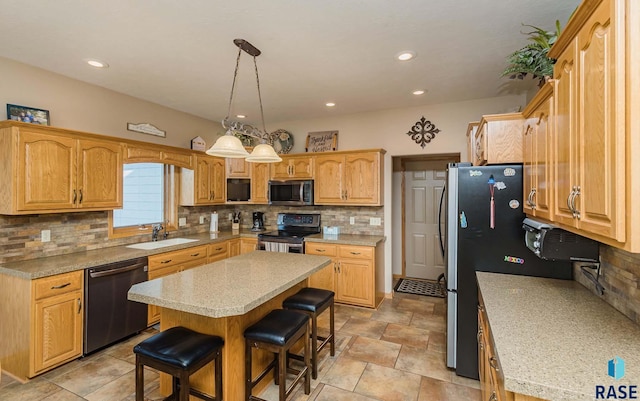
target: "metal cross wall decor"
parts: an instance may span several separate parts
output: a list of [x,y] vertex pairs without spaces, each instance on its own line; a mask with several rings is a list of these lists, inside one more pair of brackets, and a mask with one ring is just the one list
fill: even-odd
[[409,132],[406,134],[412,137],[411,138],[424,149],[425,145],[431,141],[440,130],[436,128],[434,124],[427,120],[422,116],[420,120],[416,122]]

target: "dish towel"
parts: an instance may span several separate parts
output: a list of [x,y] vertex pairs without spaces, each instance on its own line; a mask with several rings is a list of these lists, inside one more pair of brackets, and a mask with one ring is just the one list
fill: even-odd
[[271,252],[281,252],[285,253],[289,252],[289,244],[285,243],[271,242],[264,242],[265,246],[265,250]]

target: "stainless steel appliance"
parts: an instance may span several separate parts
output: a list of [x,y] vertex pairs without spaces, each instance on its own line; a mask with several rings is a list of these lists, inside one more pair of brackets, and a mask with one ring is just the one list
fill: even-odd
[[547,223],[542,222],[529,218],[525,218],[523,224],[525,243],[528,248],[537,256],[542,259],[549,260],[579,261],[590,262],[597,262],[599,255],[599,244],[595,241],[567,231]]
[[253,212],[252,214],[252,218],[253,224],[251,230],[252,231],[263,231],[265,230],[264,225],[264,213],[262,212]]
[[124,338],[144,330],[147,326],[147,305],[127,300],[127,294],[132,285],[146,281],[148,277],[148,270],[147,257],[118,262],[91,268],[85,270],[84,283],[85,292],[84,339],[83,354],[88,354]]
[[522,165],[471,166],[468,162],[448,165],[446,187],[445,255],[447,292],[447,366],[456,369],[457,375],[478,379],[477,320],[477,310],[478,298],[475,271],[481,271],[567,279],[572,279],[572,268],[570,262],[556,262],[543,260],[534,256],[523,241],[522,221],[525,217],[522,207]]
[[314,184],[313,180],[297,180],[293,181],[269,181],[269,204],[274,205],[313,205],[314,199]]
[[233,202],[234,201],[249,201],[251,197],[251,190],[250,179],[227,179],[227,201]]
[[309,235],[316,234],[321,232],[321,223],[320,214],[279,213],[277,217],[277,224],[278,230],[264,233],[258,235],[258,249],[277,252],[304,253],[304,237]]

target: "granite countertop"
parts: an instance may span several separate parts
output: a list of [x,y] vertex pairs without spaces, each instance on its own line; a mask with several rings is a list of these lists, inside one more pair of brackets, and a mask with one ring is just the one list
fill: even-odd
[[322,256],[256,251],[248,253],[167,276],[134,285],[129,291],[128,299],[158,306],[215,318],[244,314],[261,304],[295,285],[330,263],[330,258]]
[[331,243],[351,245],[376,246],[378,243],[386,241],[384,236],[365,235],[349,234],[339,234],[335,235],[321,234],[316,234],[305,237],[305,241],[309,241],[325,243]]
[[125,245],[102,248],[88,251],[21,261],[0,264],[0,274],[5,274],[27,279],[34,279],[80,270],[91,267],[173,251],[243,237],[256,237],[258,233],[249,231],[241,231],[236,233],[228,232],[192,234],[178,237],[198,240],[197,241],[150,250],[144,250],[129,248]]
[[[640,385],[640,327],[575,281],[477,272],[478,285],[483,299],[498,358],[501,365],[507,391],[557,401],[594,400],[597,385],[605,386]],[[616,357],[623,358],[626,369],[625,376],[618,380],[608,376],[608,361]]]
[[[144,250],[129,248],[125,245],[115,246],[68,254],[0,264],[0,274],[5,274],[25,279],[35,279],[65,273],[116,262],[194,247],[241,237],[255,238],[261,232],[245,231],[240,230],[237,234],[229,231],[216,233],[207,233],[179,236],[181,238],[195,239],[197,241],[150,250]],[[307,238],[317,242],[330,242],[343,244],[375,246],[386,238],[382,236],[354,235],[347,234],[329,235],[316,234]]]

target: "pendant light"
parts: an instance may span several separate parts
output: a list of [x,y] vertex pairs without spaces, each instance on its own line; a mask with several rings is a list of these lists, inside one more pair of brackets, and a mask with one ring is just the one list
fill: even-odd
[[[249,162],[255,162],[268,163],[279,162],[282,160],[277,154],[271,144],[273,140],[266,130],[261,96],[259,78],[256,57],[260,55],[261,51],[244,39],[235,39],[234,44],[239,48],[229,102],[227,115],[222,122],[223,128],[227,130],[225,135],[217,139],[214,145],[205,152],[209,155],[227,158],[244,158]],[[242,50],[253,57],[255,70],[262,125],[263,132],[255,127],[235,121],[230,121],[231,110],[240,60]],[[234,135],[236,132],[246,136],[257,138],[261,143],[256,146],[251,154],[246,151],[239,138]]]

